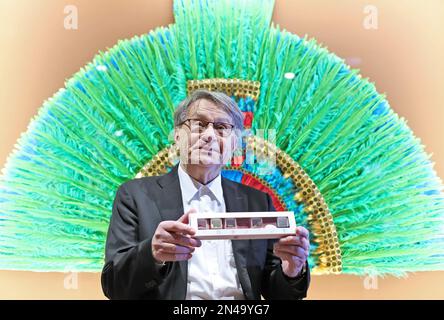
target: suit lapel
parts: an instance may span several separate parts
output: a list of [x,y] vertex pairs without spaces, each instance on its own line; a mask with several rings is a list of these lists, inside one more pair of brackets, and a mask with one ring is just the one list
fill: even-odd
[[[170,172],[160,177],[157,181],[160,188],[160,191],[158,195],[155,199],[157,205],[162,219],[164,221],[177,221],[184,213],[181,190],[178,175],[178,165],[175,165]],[[180,287],[185,290],[182,293],[184,300],[186,295],[187,278],[188,274],[188,261],[178,261],[180,268],[182,284]]]
[[[239,279],[245,295],[247,299],[253,299],[253,294],[251,284],[247,269],[249,252],[251,244],[251,240],[232,240],[233,254]],[[241,193],[239,188],[236,183],[222,177],[222,186],[226,209],[226,212],[248,212],[248,203],[246,195]]]
[[157,182],[160,188],[160,191],[158,195],[155,199],[157,205],[162,219],[164,220],[172,220],[174,221],[180,218],[184,213],[180,184],[177,171],[179,166],[177,164],[170,172],[158,178]]

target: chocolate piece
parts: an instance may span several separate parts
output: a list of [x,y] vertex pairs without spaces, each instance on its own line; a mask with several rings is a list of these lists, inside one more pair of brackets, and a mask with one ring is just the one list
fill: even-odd
[[199,230],[203,230],[208,229],[208,220],[206,219],[197,219],[197,223],[198,227]]
[[225,218],[225,227],[228,228],[236,228],[236,219],[234,218]]
[[251,224],[253,228],[258,228],[262,227],[262,218],[251,218]]
[[289,222],[287,217],[277,217],[277,227],[280,228],[288,228],[289,226]]
[[211,229],[222,229],[222,219],[220,218],[211,218],[210,221],[211,225]]

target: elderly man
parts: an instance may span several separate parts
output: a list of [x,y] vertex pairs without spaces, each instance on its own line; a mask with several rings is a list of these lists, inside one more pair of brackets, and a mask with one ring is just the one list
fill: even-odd
[[223,93],[198,90],[185,99],[178,107],[175,113],[175,142],[180,148],[180,162],[169,173],[162,176],[137,179],[124,183],[117,191],[107,238],[105,265],[102,272],[102,285],[105,295],[112,299],[261,299],[301,299],[305,297],[310,281],[307,259],[309,248],[308,231],[302,227],[298,227],[295,235],[275,240],[200,240],[194,237],[195,231],[188,224],[189,212],[275,211],[268,194],[221,177],[221,168],[231,158],[243,126],[243,115],[235,102]]

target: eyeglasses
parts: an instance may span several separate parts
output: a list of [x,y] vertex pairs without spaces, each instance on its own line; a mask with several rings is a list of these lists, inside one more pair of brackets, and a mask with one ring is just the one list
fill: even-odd
[[[185,124],[190,130],[191,132],[200,134],[204,132],[210,123],[213,125],[213,128],[217,135],[224,137],[229,136],[231,133],[234,126],[235,125],[227,123],[221,122],[217,122],[207,121],[199,119],[188,119],[184,121],[180,124]],[[188,122],[189,124],[186,123]]]

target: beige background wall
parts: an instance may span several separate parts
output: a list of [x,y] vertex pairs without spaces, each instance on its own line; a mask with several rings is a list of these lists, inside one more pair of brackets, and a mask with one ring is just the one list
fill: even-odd
[[[408,119],[410,126],[422,140],[428,152],[432,153],[439,176],[444,177],[443,115],[444,41],[444,0],[414,0],[408,1],[364,0],[276,0],[273,21],[290,31],[301,35],[308,34],[361,70],[364,77],[369,77],[376,85],[379,91],[386,93],[392,107],[401,115]],[[118,40],[145,33],[157,26],[173,23],[172,0],[69,0],[0,0],[0,165],[3,165],[16,140],[44,100],[51,96],[63,85],[65,80],[87,63],[99,51],[112,47]],[[377,280],[377,284],[369,278],[350,276],[314,276],[308,298],[317,299],[360,299],[364,298],[399,299],[411,298],[428,299],[444,299],[444,272],[414,273],[407,279],[386,278]],[[0,299],[11,298],[38,299],[103,299],[98,274],[79,274],[77,279],[78,289],[64,289],[68,275],[61,273],[40,273],[0,271]],[[64,6],[71,4],[77,6],[79,13],[79,29],[74,31],[64,30]],[[378,11],[378,30],[368,30],[362,25],[366,15],[363,8],[368,4],[374,5]]]

